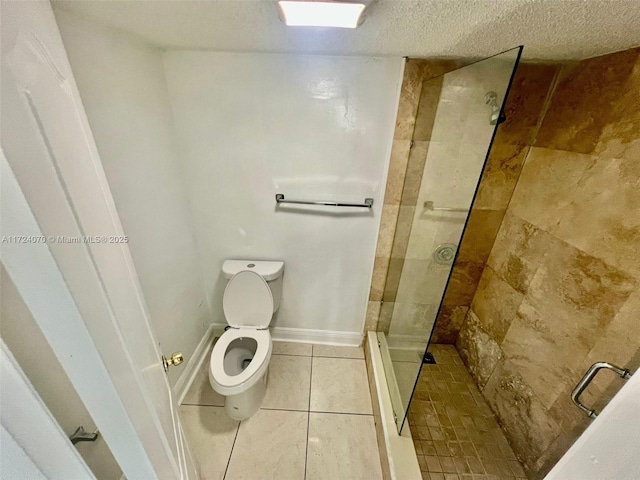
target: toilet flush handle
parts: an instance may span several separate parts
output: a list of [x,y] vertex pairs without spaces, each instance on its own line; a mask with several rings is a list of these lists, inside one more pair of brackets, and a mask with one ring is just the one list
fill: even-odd
[[176,352],[171,355],[171,357],[167,358],[163,355],[162,357],[162,361],[165,372],[167,371],[169,366],[177,366],[181,364],[184,360],[184,358],[181,352]]

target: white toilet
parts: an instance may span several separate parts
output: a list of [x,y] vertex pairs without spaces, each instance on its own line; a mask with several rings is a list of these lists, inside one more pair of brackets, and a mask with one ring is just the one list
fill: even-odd
[[226,320],[230,326],[218,340],[212,351],[209,372],[210,384],[214,390],[225,397],[225,410],[231,419],[242,420],[250,417],[258,410],[264,398],[266,390],[268,368],[272,350],[272,340],[268,328],[273,315],[280,305],[284,266],[284,262],[267,261],[226,260],[222,268],[225,277],[229,280],[223,296],[223,309]]

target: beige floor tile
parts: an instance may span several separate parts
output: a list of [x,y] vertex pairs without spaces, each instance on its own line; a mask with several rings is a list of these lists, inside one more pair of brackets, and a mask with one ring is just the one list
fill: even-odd
[[383,479],[380,465],[373,416],[364,415],[325,414],[311,412],[309,422],[309,441],[307,459],[307,471],[306,480],[372,480]]
[[372,414],[372,407],[368,384],[366,368],[364,360],[356,359],[334,358],[314,357],[312,365],[311,398],[310,411],[367,414]]
[[308,411],[311,374],[311,357],[284,355],[273,355],[270,360],[266,396],[260,408],[284,409]]
[[364,353],[362,347],[346,347],[326,345],[317,345],[313,345],[313,356],[316,357],[348,358],[353,358],[364,359]]
[[199,405],[224,406],[224,397],[213,390],[209,380],[210,352],[209,352],[199,369],[194,380],[182,402],[183,405]]
[[289,342],[273,341],[273,346],[272,355],[291,355],[312,356],[312,344],[304,343],[293,342]]
[[225,480],[304,480],[308,412],[301,412],[266,410],[259,410],[255,415],[241,424],[229,463]]
[[200,406],[180,406],[180,415],[187,440],[197,468],[199,472],[201,480],[223,480],[229,457],[231,453],[239,422],[229,418],[222,407]]

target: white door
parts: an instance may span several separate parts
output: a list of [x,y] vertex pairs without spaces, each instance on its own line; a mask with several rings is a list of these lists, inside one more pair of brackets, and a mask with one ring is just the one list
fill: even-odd
[[607,405],[589,427],[576,441],[545,478],[547,480],[640,480],[640,372],[634,374]]
[[1,6],[1,144],[4,155],[2,177],[2,262],[128,478],[194,479],[194,469],[182,433],[174,399],[149,322],[149,317],[127,244],[120,242],[124,235],[49,2],[3,2]]
[[0,398],[0,469],[0,478],[14,479],[25,478],[36,480],[59,479],[95,480],[94,476],[67,438],[36,392],[2,340],[0,340],[0,383],[2,391]]

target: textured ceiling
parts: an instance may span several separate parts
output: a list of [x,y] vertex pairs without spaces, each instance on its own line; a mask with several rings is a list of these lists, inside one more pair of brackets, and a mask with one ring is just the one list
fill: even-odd
[[129,32],[161,47],[239,51],[314,53],[344,55],[354,55],[474,58],[488,56],[521,44],[525,45],[524,58],[531,60],[555,60],[582,59],[640,45],[640,0],[379,0],[372,6],[365,23],[356,30],[287,27],[279,20],[275,0],[212,0],[204,1],[182,0],[53,0],[54,6]]

